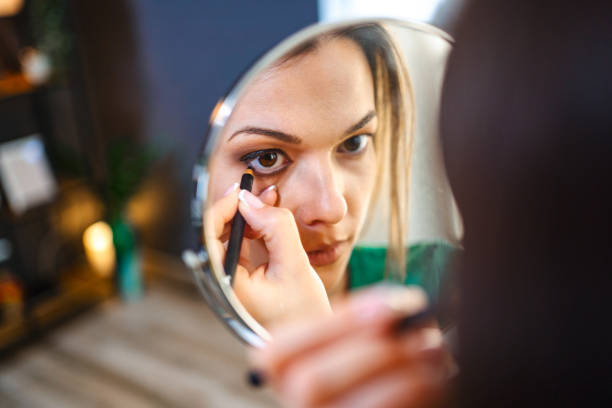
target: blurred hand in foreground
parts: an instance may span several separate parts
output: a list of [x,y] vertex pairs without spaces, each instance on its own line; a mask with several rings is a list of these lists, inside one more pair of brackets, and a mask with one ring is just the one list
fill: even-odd
[[446,397],[448,381],[455,368],[452,358],[444,345],[441,332],[433,320],[429,323],[400,333],[393,329],[399,318],[417,313],[426,307],[427,301],[423,291],[415,287],[378,287],[351,295],[335,305],[333,315],[323,318],[313,318],[277,327],[272,333],[273,339],[265,348],[251,351],[251,360],[254,367],[276,391],[284,404],[291,407],[319,407],[323,406],[344,407],[428,407],[441,405]]

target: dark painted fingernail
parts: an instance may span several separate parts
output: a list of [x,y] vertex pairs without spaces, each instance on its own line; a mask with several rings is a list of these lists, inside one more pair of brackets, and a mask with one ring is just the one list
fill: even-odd
[[257,370],[253,369],[254,370],[249,370],[247,374],[247,380],[250,385],[257,388],[261,387],[265,385],[265,377],[263,373]]

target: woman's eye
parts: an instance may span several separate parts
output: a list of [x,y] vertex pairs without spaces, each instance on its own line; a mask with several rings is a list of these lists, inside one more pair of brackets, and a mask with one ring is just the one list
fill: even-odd
[[342,153],[355,154],[361,153],[367,146],[369,139],[370,135],[357,135],[347,139],[341,143],[338,147],[338,152]]
[[263,150],[249,153],[240,159],[253,169],[256,174],[265,175],[270,175],[285,168],[289,161],[286,155],[282,152],[278,150]]

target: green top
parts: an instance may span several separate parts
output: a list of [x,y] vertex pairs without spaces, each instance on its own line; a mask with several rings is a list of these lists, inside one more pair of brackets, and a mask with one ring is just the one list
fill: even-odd
[[[449,266],[459,249],[445,242],[432,242],[415,244],[410,246],[406,263],[406,274],[405,285],[413,284],[421,286],[427,293],[431,300],[436,300],[442,281]],[[349,286],[350,290],[380,282],[385,280],[384,273],[387,247],[357,247],[353,249],[349,263]]]

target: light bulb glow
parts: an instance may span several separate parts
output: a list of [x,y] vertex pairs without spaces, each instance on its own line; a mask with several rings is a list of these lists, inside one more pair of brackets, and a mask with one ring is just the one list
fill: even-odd
[[19,12],[23,5],[23,0],[0,0],[0,17],[5,17],[11,16]]
[[83,235],[83,242],[87,259],[95,271],[102,276],[109,276],[115,268],[115,252],[113,244],[113,237],[111,228],[104,221],[99,221],[89,226],[85,231]]

